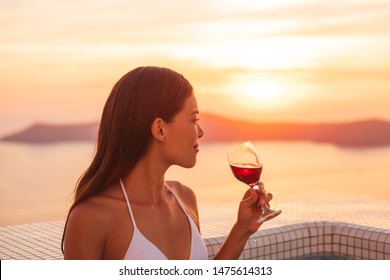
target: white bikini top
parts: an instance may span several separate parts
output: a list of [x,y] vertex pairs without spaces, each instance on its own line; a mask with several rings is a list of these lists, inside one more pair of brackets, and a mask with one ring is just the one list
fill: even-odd
[[[133,236],[124,258],[126,260],[167,260],[168,258],[161,252],[159,248],[146,238],[139,230],[135,221],[134,217],[128,197],[122,181],[120,178],[120,184],[125,198],[127,203],[129,212],[133,225]],[[175,197],[178,203],[187,217],[191,228],[191,250],[189,260],[207,260],[208,256],[207,249],[203,240],[201,237],[196,225],[191,216],[187,212],[183,206],[181,202],[171,189],[166,185],[168,189]]]

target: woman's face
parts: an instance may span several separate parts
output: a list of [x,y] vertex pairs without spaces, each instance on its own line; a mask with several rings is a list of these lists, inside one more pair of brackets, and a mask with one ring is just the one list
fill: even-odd
[[203,136],[204,132],[199,125],[199,112],[197,102],[195,96],[191,95],[184,104],[183,108],[173,119],[171,123],[168,123],[166,147],[169,149],[169,153],[167,153],[170,164],[173,164],[188,168],[193,167],[196,163],[196,156],[199,151],[199,138]]

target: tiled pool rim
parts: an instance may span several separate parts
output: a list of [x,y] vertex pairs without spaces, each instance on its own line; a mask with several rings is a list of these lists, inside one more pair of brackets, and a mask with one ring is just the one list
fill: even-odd
[[[320,222],[307,222],[258,231],[249,239],[239,259],[262,259],[266,260],[307,259],[322,259],[322,256],[331,257],[336,259],[373,260],[390,260],[390,230],[363,226],[341,222],[333,222],[324,221]],[[223,242],[224,237],[218,238],[209,238],[205,240],[209,253],[209,257],[214,256]]]
[[[250,237],[239,259],[259,259],[263,260],[282,259],[320,259],[324,258],[364,260],[390,260],[390,230],[340,222],[320,221],[322,222],[308,222],[289,225],[268,229],[262,229]],[[57,221],[13,226],[0,228],[0,260],[19,259],[63,259],[60,247],[60,243],[63,225],[63,221]],[[226,237],[220,237],[206,238],[205,240],[210,260],[217,253]]]

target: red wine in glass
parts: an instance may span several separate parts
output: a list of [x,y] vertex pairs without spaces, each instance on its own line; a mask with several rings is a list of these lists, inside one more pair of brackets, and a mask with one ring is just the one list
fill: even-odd
[[[236,179],[248,185],[255,190],[259,191],[260,189],[265,194],[267,194],[263,186],[259,182],[263,167],[262,163],[256,152],[255,148],[253,146],[250,142],[246,142],[237,146],[233,148],[227,152],[228,161],[231,169]],[[262,223],[273,218],[277,216],[281,213],[280,209],[275,210],[271,210],[267,205],[262,205],[262,213],[261,217],[257,221],[258,223]]]
[[261,165],[251,164],[239,164],[233,165],[235,164],[230,164],[231,169],[235,177],[240,181],[248,185],[253,186],[257,184],[259,182],[262,170],[262,166]]

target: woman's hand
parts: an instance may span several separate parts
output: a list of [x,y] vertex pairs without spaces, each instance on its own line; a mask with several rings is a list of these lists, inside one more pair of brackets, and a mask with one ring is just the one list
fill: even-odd
[[257,231],[261,225],[258,221],[262,214],[262,205],[268,205],[269,207],[269,202],[273,197],[271,193],[267,193],[265,192],[263,183],[259,183],[259,189],[255,190],[251,188],[247,190],[239,206],[238,215],[237,219],[236,226],[247,232],[250,235]]
[[237,221],[230,232],[220,250],[215,257],[215,259],[238,259],[249,237],[258,230],[261,224],[258,221],[262,214],[262,205],[266,204],[269,205],[269,202],[272,198],[272,194],[267,194],[262,183],[261,182],[257,190],[250,189],[246,191],[242,200],[239,206]]

